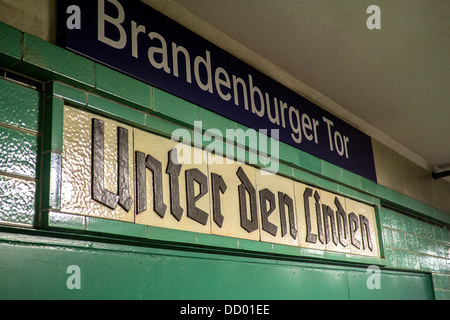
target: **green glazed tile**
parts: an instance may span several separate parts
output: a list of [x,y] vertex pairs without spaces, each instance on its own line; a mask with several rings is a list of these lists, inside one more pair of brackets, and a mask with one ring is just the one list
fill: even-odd
[[87,94],[84,92],[76,88],[70,86],[66,84],[59,82],[54,82],[53,85],[52,89],[53,91],[53,95],[63,98],[64,100],[72,103],[77,105],[84,106],[87,104]]
[[59,210],[61,207],[61,176],[62,158],[61,154],[49,152],[43,155],[43,161],[42,166],[43,170],[42,179],[42,203],[41,205],[43,209],[50,209]]
[[36,194],[36,183],[19,179],[15,179],[3,176],[0,173],[0,222],[14,223],[32,226],[35,218]]
[[324,254],[324,258],[326,259],[338,261],[347,261],[347,257],[345,253],[332,252],[330,251],[325,251]]
[[37,132],[39,124],[39,116],[42,98],[42,94],[37,91],[11,82],[0,78],[0,122],[20,128],[31,130]]
[[153,91],[153,97],[154,101],[153,108],[154,111],[159,114],[163,117],[167,117],[176,122],[187,125],[189,127],[194,127],[194,122],[199,120],[199,107],[189,102],[179,98],[173,95],[158,89],[154,88]]
[[250,251],[267,252],[271,252],[272,250],[272,245],[271,243],[256,241],[244,239],[239,239],[238,248],[245,251]]
[[342,170],[342,183],[343,183],[356,189],[361,189],[361,177],[358,175],[346,170]]
[[392,247],[394,246],[393,231],[393,230],[386,228],[384,228],[383,231],[383,236],[384,246]]
[[180,230],[167,229],[163,228],[148,226],[148,239],[153,240],[165,241],[172,242],[180,242],[184,243],[197,244],[197,234],[193,232],[184,231]]
[[88,107],[101,112],[103,114],[114,118],[118,120],[125,121],[135,125],[144,126],[146,121],[145,114],[139,111],[127,107],[110,100],[92,94],[88,94]]
[[356,191],[353,189],[340,185],[338,185],[338,192],[342,194],[347,197],[351,197],[355,198],[357,195],[357,191]]
[[202,245],[209,246],[213,246],[227,248],[236,249],[238,245],[238,241],[236,238],[219,236],[215,235],[211,235],[207,234],[197,233],[197,244]]
[[307,248],[300,248],[301,252],[300,250],[302,256],[312,258],[324,258],[324,252],[323,250],[319,250]]
[[144,83],[107,67],[100,64],[96,64],[96,89],[101,92],[107,93],[107,94],[142,107],[145,111],[151,109],[152,101],[152,87]]
[[339,182],[342,181],[342,169],[337,166],[330,163],[322,160],[321,163],[321,171],[322,175],[329,179],[334,180]]
[[0,172],[4,172],[10,174],[15,174],[21,176],[32,178],[37,178],[37,172],[36,165],[37,167],[38,137],[27,133],[0,126],[0,154],[2,155],[0,158]]
[[298,155],[297,151],[298,150],[293,147],[284,143],[280,142],[279,145],[279,157],[281,161],[290,164],[298,163],[297,159]]
[[332,192],[338,192],[338,185],[335,183],[328,180],[317,177],[316,181],[317,183],[317,187],[322,188],[320,189],[325,189]]
[[294,178],[298,179],[299,181],[304,182],[308,184],[312,184],[314,185],[317,183],[316,178],[314,175],[308,173],[295,169],[293,169],[293,174]]
[[406,249],[404,233],[400,231],[394,230],[392,230],[393,238],[393,244],[395,248],[402,249]]
[[191,129],[187,129],[177,124],[164,119],[163,119],[149,115],[146,115],[146,127],[150,129],[153,132],[159,133],[164,135],[165,136],[170,138],[175,130],[181,129],[182,130],[187,130],[192,138],[193,133]]
[[300,248],[296,246],[292,246],[279,244],[273,244],[272,247],[272,253],[277,254],[287,255],[296,256],[300,256]]
[[377,184],[374,182],[368,179],[361,177],[360,178],[361,189],[365,192],[372,195],[377,195]]
[[357,199],[367,202],[373,203],[377,203],[377,201],[372,197],[371,196],[361,192],[356,192],[356,195]]
[[86,231],[99,233],[110,234],[142,238],[147,238],[147,226],[126,222],[118,221],[99,218],[90,217],[86,217]]
[[318,158],[300,150],[296,150],[297,156],[297,160],[293,164],[305,170],[313,173],[320,174],[321,172],[321,160]]
[[378,197],[379,197],[384,200],[390,200],[390,189],[386,187],[379,184],[377,184],[377,193]]
[[26,33],[24,33],[23,48],[23,61],[26,65],[17,66],[23,68],[33,67],[34,71],[27,69],[29,73],[41,80],[54,80],[54,77],[64,80],[80,84],[89,87],[94,87],[95,83],[95,63],[81,56],[62,48],[58,47],[43,40]]

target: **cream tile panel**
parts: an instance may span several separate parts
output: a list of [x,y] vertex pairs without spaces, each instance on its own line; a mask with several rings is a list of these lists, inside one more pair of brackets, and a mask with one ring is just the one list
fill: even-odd
[[[323,221],[320,207],[318,214],[316,210],[316,201],[314,195],[317,193],[320,202],[320,190],[297,182],[294,183],[296,202],[296,207],[298,222],[299,237],[298,242],[300,247],[323,250],[325,250],[325,240],[320,241],[319,230],[323,230]],[[308,231],[307,222],[308,218],[310,222],[310,237],[308,240]],[[304,196],[307,191],[309,196]],[[309,215],[307,213],[309,208]]]
[[[112,219],[165,228],[189,231],[329,251],[376,257],[380,257],[375,211],[372,206],[277,175],[263,175],[260,170],[248,165],[228,160],[212,154],[108,119],[66,106],[64,117],[62,181],[62,212]],[[128,149],[129,193],[133,201],[129,212],[118,205],[113,209],[92,199],[92,181],[93,119],[102,120],[104,125],[104,174],[103,187],[112,194],[118,194],[118,127],[128,129]],[[182,166],[169,160],[170,151],[177,154]],[[151,168],[156,165],[161,167],[155,173],[155,187],[153,183],[154,174]],[[153,206],[162,195],[162,205],[160,209]],[[171,192],[175,195],[178,186],[178,201],[173,201]],[[158,173],[161,178],[161,188],[157,189]],[[284,200],[284,221],[280,210]],[[191,210],[188,215],[188,199],[191,199]],[[293,213],[289,216],[289,206],[293,207]],[[250,198],[254,201],[252,215]],[[148,169],[145,162],[148,158],[150,162]],[[161,191],[155,197],[155,189]],[[240,197],[240,188],[245,199]],[[141,202],[147,206],[141,208]]]
[[[326,191],[322,190],[320,194],[321,198],[320,200],[322,205],[321,206],[323,221],[323,225],[325,237],[325,249],[328,251],[334,251],[341,252],[350,253],[350,244],[347,244],[345,240],[349,241],[349,235],[345,238],[344,226],[345,224],[337,213],[338,212],[338,208],[336,204],[337,199],[344,210],[345,219],[347,217],[347,213],[345,210],[346,203],[345,198]],[[338,216],[342,224],[342,234],[344,239],[340,239],[339,235],[338,222]],[[345,246],[341,243],[342,242],[347,245]],[[327,210],[329,214],[326,214]]]
[[[241,168],[256,189],[256,183],[255,179],[256,169],[250,166],[237,163],[227,164],[223,161],[224,164],[217,164],[212,161],[213,157],[217,157],[209,154],[208,161],[214,163],[209,166],[209,173],[214,173],[222,177],[227,187],[225,193],[221,195],[220,199],[223,218],[223,225],[220,227],[212,220],[212,233],[218,235],[254,240],[260,240],[260,223],[259,204],[257,199],[258,221],[258,229],[251,232],[244,230],[241,226],[238,186],[243,184],[237,175],[239,168]],[[246,192],[247,218],[250,219],[250,203],[249,196]]]
[[[352,213],[352,212],[356,214],[358,218],[359,228],[355,235],[356,239],[361,242],[361,248],[359,249],[352,245],[351,248],[351,253],[361,255],[376,257],[380,257],[379,242],[377,230],[376,217],[375,218],[374,208],[370,206],[350,199],[346,199],[346,205],[348,214]],[[365,241],[366,245],[364,248],[362,240],[363,231],[365,236],[366,232],[365,228],[362,232],[361,228],[360,215],[362,215],[368,219],[370,228],[370,235],[372,246],[372,250],[369,249],[367,245],[367,241]]]
[[[298,231],[297,214],[295,206],[295,202],[294,181],[277,175],[262,175],[259,169],[256,173],[256,181],[259,199],[259,206],[261,222],[261,241],[284,244],[298,246]],[[267,219],[271,226],[276,228],[275,236],[272,234],[274,230],[265,231],[262,224],[262,203],[260,192],[266,193],[265,189],[269,191],[269,195],[273,194],[273,211]],[[290,227],[290,221],[288,205],[284,204],[284,217],[286,229],[286,234],[282,237],[282,226],[280,209],[280,197],[279,192],[283,193],[283,199],[292,199],[293,217],[293,228]],[[271,200],[266,200],[266,210],[271,211]]]
[[[114,211],[91,199],[91,195],[92,161],[92,121],[94,115],[80,110],[65,106],[64,113],[64,120],[62,166],[61,211],[69,213],[112,219],[130,222],[134,222],[134,203],[128,213],[118,205]],[[104,121],[104,188],[113,192],[117,193],[117,129],[119,125],[128,130],[129,155],[129,178],[130,194],[133,198],[133,188],[134,182],[133,165],[134,161],[133,152],[133,129],[125,125],[96,115],[95,118]]]
[[[169,151],[173,150],[179,143],[136,129],[134,131],[135,147],[135,151],[142,152],[147,156],[150,155],[162,163],[163,189],[163,195],[164,203],[167,207],[163,219],[154,211],[153,200],[153,175],[151,170],[146,169],[147,195],[147,210],[136,215],[136,223],[159,227],[189,231],[204,233],[210,233],[211,229],[210,227],[209,216],[205,226],[187,216],[186,183],[186,171],[190,169],[198,169],[207,176],[207,162],[203,160],[201,164],[182,164],[181,171],[179,177],[179,195],[180,205],[183,210],[180,222],[171,214],[170,197],[170,185],[169,176],[166,171],[169,160]],[[208,194],[199,199],[196,203],[197,207],[210,215],[209,199],[209,191]],[[186,162],[194,163],[194,152],[191,153],[192,160],[190,161],[186,158]],[[197,184],[194,184],[196,193],[194,194],[199,195],[199,188]],[[208,190],[209,188],[209,178],[208,181]]]

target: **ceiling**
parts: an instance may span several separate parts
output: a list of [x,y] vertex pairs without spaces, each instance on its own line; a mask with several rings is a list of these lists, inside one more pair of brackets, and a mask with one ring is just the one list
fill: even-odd
[[[348,111],[382,132],[428,162],[442,169],[450,168],[450,1],[445,0],[230,0],[173,0],[185,9],[285,71],[303,83],[326,96]],[[369,30],[365,23],[371,15],[365,12],[372,3],[378,5],[381,11],[381,29]]]

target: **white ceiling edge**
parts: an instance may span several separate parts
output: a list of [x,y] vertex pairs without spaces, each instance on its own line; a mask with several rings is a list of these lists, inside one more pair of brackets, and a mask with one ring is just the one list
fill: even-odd
[[343,107],[331,99],[305,84],[290,74],[273,63],[257,54],[215,27],[198,17],[182,6],[171,0],[140,0],[143,2],[211,42],[258,70],[331,113],[352,125],[372,138],[393,150],[430,173],[430,179],[432,171],[441,171],[441,169],[409,149],[383,132],[347,110]]

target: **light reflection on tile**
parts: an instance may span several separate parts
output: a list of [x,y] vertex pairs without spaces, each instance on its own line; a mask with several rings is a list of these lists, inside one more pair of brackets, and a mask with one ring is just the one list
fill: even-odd
[[[62,167],[61,206],[61,211],[71,213],[130,222],[134,222],[134,204],[128,213],[118,205],[114,211],[91,199],[91,194],[92,160],[91,162],[92,146],[92,118],[103,120],[105,125],[104,150],[104,188],[117,193],[117,128],[118,126],[128,129],[129,134],[128,137],[129,145],[133,144],[132,133],[132,128],[112,120],[108,119],[66,106],[64,112],[64,121]],[[133,165],[133,150],[129,147],[129,179],[130,193],[134,184]]]

